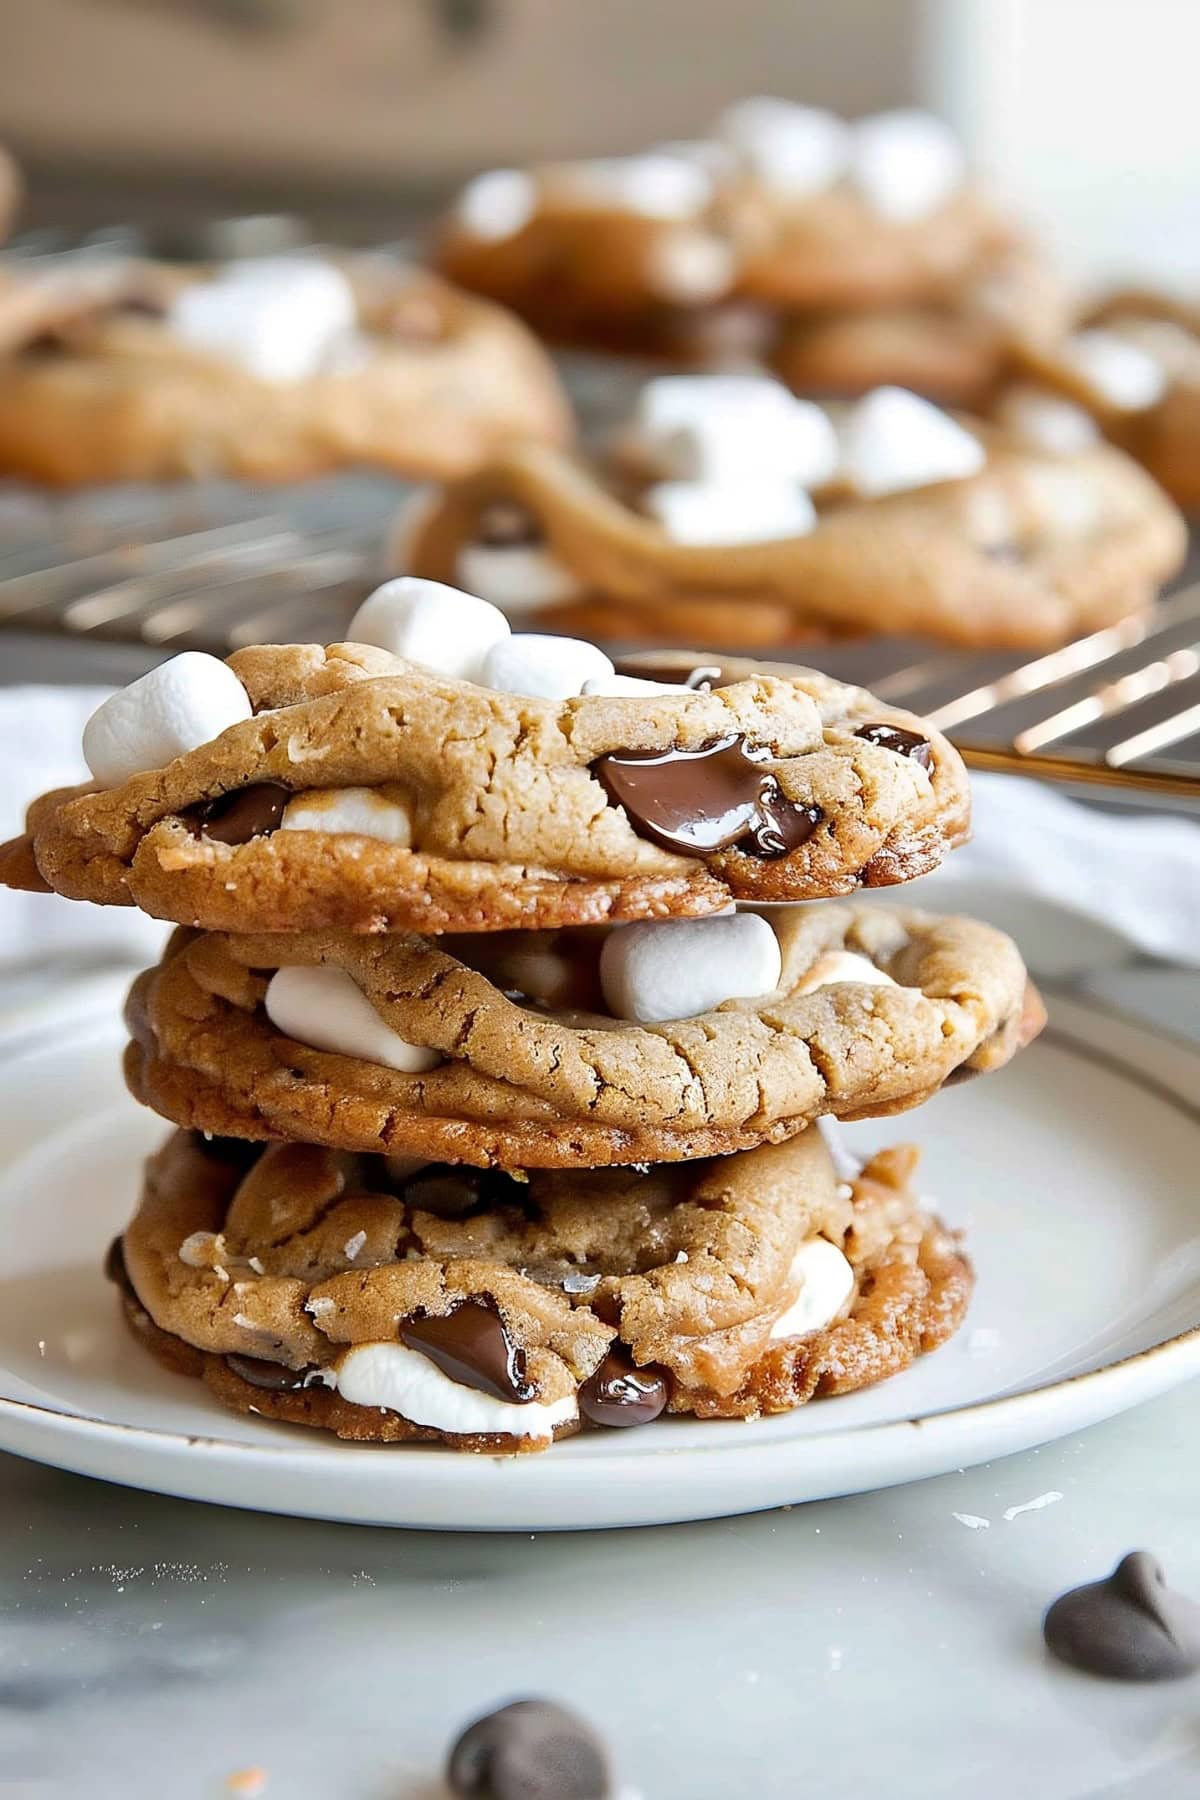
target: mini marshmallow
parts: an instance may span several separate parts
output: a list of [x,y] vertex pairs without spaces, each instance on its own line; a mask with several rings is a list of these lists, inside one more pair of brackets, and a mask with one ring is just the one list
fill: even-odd
[[981,442],[933,404],[902,388],[882,387],[872,391],[850,409],[839,432],[841,451],[838,474],[859,494],[873,498],[951,479],[962,479],[975,474],[985,465],[986,453]]
[[1158,403],[1169,386],[1167,374],[1159,360],[1141,345],[1114,331],[1097,328],[1080,332],[1069,340],[1063,351],[1064,359],[1104,402],[1122,411],[1144,410]]
[[745,484],[761,474],[804,487],[818,487],[830,478],[837,464],[837,437],[829,417],[818,405],[795,398],[783,384],[758,375],[668,376],[647,382],[638,396],[631,433],[640,451],[665,477],[684,480],[725,480]]
[[856,1279],[852,1267],[842,1251],[827,1239],[817,1236],[803,1244],[791,1263],[790,1278],[801,1283],[798,1297],[776,1318],[769,1335],[772,1341],[799,1336],[826,1327],[838,1317],[854,1292]]
[[816,959],[804,976],[793,988],[793,993],[806,994],[823,987],[841,983],[856,983],[876,986],[897,985],[894,980],[866,956],[842,950],[826,952]]
[[484,662],[491,648],[511,633],[506,616],[488,601],[441,583],[414,577],[399,577],[378,587],[361,605],[347,627],[347,640],[374,645],[449,677],[476,682],[481,679]]
[[907,223],[929,215],[948,201],[963,185],[967,168],[962,148],[951,129],[934,116],[917,110],[898,110],[862,120],[853,128],[849,171],[852,182],[877,213],[894,223]]
[[660,523],[674,541],[694,545],[726,545],[767,541],[805,535],[817,524],[817,513],[807,493],[800,486],[770,483],[670,482],[653,485],[644,496],[645,509]]
[[778,989],[782,971],[780,944],[768,920],[754,913],[731,913],[703,919],[642,922],[614,928],[606,938],[600,956],[600,981],[605,1001],[613,1016],[644,1023],[692,1017],[709,1011],[730,999],[766,995]]
[[338,347],[354,336],[358,313],[354,293],[345,277],[333,265],[312,257],[253,258],[222,270],[214,280],[185,287],[175,298],[167,314],[167,328],[187,345],[235,361],[261,380],[287,383],[320,374]]
[[412,822],[407,807],[370,787],[359,786],[337,789],[311,790],[300,794],[287,803],[280,824],[281,829],[368,836],[408,849],[412,844]]
[[668,684],[620,674],[590,678],[584,682],[581,692],[586,696],[631,697],[642,697],[650,694],[669,693],[679,697],[688,691],[683,684]]
[[589,679],[609,679],[615,672],[611,660],[593,644],[577,639],[537,634],[518,634],[495,642],[484,662],[482,680],[484,686],[516,695],[548,699],[565,699],[579,694]]
[[574,576],[550,550],[538,544],[491,544],[479,542],[466,544],[459,553],[456,572],[471,593],[479,595],[511,616],[530,614],[560,605],[578,597],[582,590]]
[[757,177],[786,198],[799,199],[829,189],[844,173],[850,149],[850,129],[831,112],[768,97],[755,97],[742,101],[725,111],[718,124],[718,133]]
[[683,305],[700,305],[717,300],[730,290],[736,274],[736,259],[732,246],[723,239],[697,231],[681,231],[652,246],[648,280],[655,293],[664,300]]
[[1054,455],[1070,456],[1088,448],[1098,441],[1100,434],[1096,422],[1084,408],[1062,397],[1030,385],[1016,384],[1003,396],[997,408],[997,416],[1002,425],[1024,444]]
[[344,1352],[336,1365],[337,1388],[343,1399],[353,1404],[394,1412],[415,1424],[461,1434],[500,1433],[511,1436],[549,1438],[557,1425],[574,1421],[578,1415],[577,1399],[571,1394],[552,1402],[515,1403],[501,1400],[453,1380],[421,1352],[394,1342],[360,1344]]
[[406,1073],[419,1073],[435,1067],[443,1060],[438,1051],[408,1043],[387,1025],[351,977],[339,968],[320,965],[312,967],[286,966],[278,970],[269,980],[264,1003],[269,1020],[284,1034],[315,1049],[355,1057]]
[[184,652],[168,660],[107,699],[91,716],[83,730],[82,749],[90,771],[100,786],[115,787],[135,775],[164,767],[176,758],[216,739],[224,730],[253,716],[249,696],[232,670],[220,659],[202,652]]
[[1173,320],[1131,316],[1114,319],[1107,329],[1124,340],[1140,348],[1158,364],[1171,382],[1177,381],[1190,386],[1200,385],[1200,335]]
[[630,211],[646,217],[670,220],[694,218],[708,206],[713,196],[713,180],[707,169],[694,159],[654,152],[642,155],[597,159],[560,165],[547,172],[547,183],[558,195],[582,205]]
[[516,236],[536,213],[538,199],[536,183],[529,174],[515,169],[505,168],[484,173],[469,182],[459,195],[455,209],[457,221],[465,231],[484,242],[498,242]]

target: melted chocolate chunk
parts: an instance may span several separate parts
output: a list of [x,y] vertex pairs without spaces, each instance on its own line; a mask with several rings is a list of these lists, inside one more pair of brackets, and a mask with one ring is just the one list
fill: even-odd
[[119,1234],[111,1241],[104,1259],[103,1270],[106,1280],[116,1285],[125,1296],[137,1302],[138,1297],[128,1273],[124,1253],[123,1237]]
[[314,1378],[320,1373],[314,1364],[298,1371],[274,1362],[233,1353],[225,1357],[226,1366],[241,1379],[258,1389],[274,1392],[296,1392],[314,1384]]
[[608,1757],[603,1743],[586,1722],[563,1707],[548,1701],[525,1699],[510,1704],[471,1723],[452,1747],[445,1772],[451,1793],[480,1800],[608,1800],[614,1791]]
[[793,802],[783,794],[774,775],[762,766],[762,754],[749,749],[743,736],[732,735],[695,751],[614,752],[600,757],[592,768],[614,804],[622,806],[639,829],[664,848],[687,855],[702,855],[732,847],[771,860],[788,854],[810,837],[824,816],[820,807]]
[[578,1397],[580,1412],[592,1425],[613,1428],[635,1427],[650,1423],[662,1413],[668,1402],[668,1386],[664,1373],[654,1367],[638,1368],[623,1345],[613,1345],[597,1369],[581,1386]]
[[927,769],[931,766],[932,754],[929,741],[918,733],[890,724],[881,722],[864,725],[856,730],[855,735],[868,742],[912,759]]
[[199,830],[209,839],[232,846],[242,845],[256,837],[274,832],[278,827],[291,794],[289,789],[279,784],[266,782],[233,791],[207,804],[198,815]]
[[437,1316],[418,1314],[399,1322],[400,1341],[428,1358],[452,1380],[506,1402],[527,1403],[534,1398],[535,1388],[526,1378],[526,1352],[512,1342],[495,1303],[488,1299],[468,1299],[457,1303],[447,1315]]
[[1142,1681],[1176,1679],[1200,1669],[1200,1605],[1170,1591],[1160,1564],[1148,1551],[1128,1553],[1107,1579],[1069,1590],[1050,1606],[1042,1625],[1047,1648],[1061,1660],[1088,1672],[1121,1680]]

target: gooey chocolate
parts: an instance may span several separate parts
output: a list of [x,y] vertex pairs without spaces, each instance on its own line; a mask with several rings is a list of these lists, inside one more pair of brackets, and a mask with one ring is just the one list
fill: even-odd
[[210,802],[197,812],[196,822],[201,833],[211,840],[231,846],[242,845],[259,836],[270,834],[278,828],[292,792],[280,784],[265,782],[236,790]]
[[768,860],[785,856],[808,840],[824,816],[821,808],[792,801],[784,795],[775,776],[762,766],[762,753],[751,751],[742,735],[731,735],[697,750],[619,751],[601,756],[592,769],[614,803],[623,807],[637,828],[665,848],[686,855],[702,855],[733,847]]
[[578,1397],[580,1413],[593,1425],[609,1428],[628,1428],[647,1424],[658,1418],[668,1403],[668,1389],[665,1375],[654,1367],[638,1368],[623,1345],[612,1346],[596,1370],[581,1386]]
[[453,1381],[508,1403],[527,1403],[535,1397],[535,1387],[527,1380],[525,1350],[514,1344],[494,1303],[486,1299],[466,1299],[456,1304],[449,1313],[439,1316],[417,1314],[399,1323],[399,1338],[404,1345],[423,1354]]
[[297,1371],[268,1360],[232,1353],[225,1356],[226,1366],[243,1381],[260,1390],[272,1392],[297,1392],[315,1384],[321,1373],[315,1364]]
[[927,769],[931,767],[932,755],[930,743],[925,737],[908,729],[883,722],[868,724],[858,728],[854,735],[872,744],[909,758]]

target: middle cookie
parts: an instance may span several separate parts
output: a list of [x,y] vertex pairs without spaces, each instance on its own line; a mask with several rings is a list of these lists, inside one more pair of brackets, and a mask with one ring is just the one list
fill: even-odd
[[1039,1031],[1044,1015],[1013,942],[986,924],[861,903],[628,926],[605,932],[469,937],[443,947],[415,937],[177,935],[161,964],[141,977],[130,996],[127,1077],[136,1097],[178,1124],[231,1136],[288,1140],[504,1167],[557,1167],[690,1159],[786,1139],[822,1113],[847,1118],[901,1111],[932,1094],[957,1071],[998,1068]]

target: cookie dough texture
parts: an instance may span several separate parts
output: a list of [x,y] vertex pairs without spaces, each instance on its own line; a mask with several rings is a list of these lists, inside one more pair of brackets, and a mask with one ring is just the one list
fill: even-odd
[[[596,1014],[540,1010],[509,999],[502,968],[494,979],[426,939],[332,934],[237,936],[176,934],[161,964],[140,977],[129,996],[127,1078],[135,1097],[177,1124],[256,1140],[278,1138],[510,1168],[675,1160],[722,1154],[788,1138],[822,1113],[846,1118],[902,1111],[932,1094],[957,1071],[998,1068],[1039,1030],[1044,1016],[1014,944],[982,923],[860,903],[785,910],[773,919],[783,954],[780,990],[754,1000],[732,1000],[699,1017],[643,1027]],[[306,1046],[278,1032],[262,1008],[269,975],[282,966],[325,964],[344,970],[402,1039],[441,1052],[442,1063],[417,1075]],[[861,953],[892,979],[886,986],[847,981],[801,993],[807,973],[822,954],[843,949]],[[458,947],[486,965],[489,939]],[[530,946],[554,955],[554,934]]]
[[[243,649],[228,660],[249,691],[257,715],[172,764],[107,791],[59,790],[33,803],[27,837],[0,849],[0,878],[14,886],[45,885],[69,897],[137,906],[159,918],[232,931],[338,929],[368,932],[474,930],[595,923],[608,919],[711,913],[736,899],[809,899],[903,881],[931,869],[968,831],[967,776],[957,753],[940,734],[862,691],[802,669],[789,680],[755,678],[715,692],[535,701],[444,679],[365,645],[300,646]],[[765,749],[784,796],[823,812],[810,838],[787,856],[769,860],[732,848],[699,858],[669,852],[637,832],[591,771],[597,757],[614,750],[698,749],[734,733]],[[229,847],[205,836],[192,810],[228,792],[265,781],[296,791],[385,783],[406,797],[413,819],[413,849],[357,836],[287,830]],[[894,722],[928,738],[932,768],[854,735],[861,725]]]
[[[669,1382],[669,1410],[709,1417],[756,1417],[885,1379],[946,1339],[963,1319],[973,1277],[958,1240],[924,1209],[912,1186],[915,1150],[879,1152],[853,1183],[840,1183],[817,1132],[738,1157],[667,1168],[538,1172],[449,1217],[421,1205],[462,1172],[434,1169],[397,1181],[379,1156],[357,1157],[299,1144],[269,1146],[253,1162],[179,1131],[149,1160],[140,1206],[123,1239],[127,1319],[137,1335],[173,1367],[203,1376],[225,1404],[367,1440],[441,1439],[462,1450],[543,1449],[547,1440],[447,1434],[347,1400],[322,1385],[280,1394],[246,1382],[224,1358],[245,1355],[298,1370],[329,1365],[350,1345],[396,1340],[397,1321],[418,1311],[437,1316],[468,1297],[494,1304],[543,1402],[570,1396],[596,1370],[614,1342]],[[798,1292],[791,1265],[800,1246],[819,1234],[843,1250],[855,1274],[854,1292],[842,1316],[821,1330],[772,1340],[770,1329]]]
[[493,305],[459,292],[428,273],[364,259],[341,264],[356,291],[362,343],[346,369],[291,382],[268,382],[218,356],[203,353],[173,338],[161,314],[173,294],[199,274],[165,266],[133,263],[13,276],[0,290],[0,472],[55,485],[227,475],[260,480],[293,480],[360,463],[418,476],[449,476],[473,467],[513,436],[564,442],[570,435],[569,409],[549,361],[525,327]]
[[1066,457],[1024,448],[994,429],[974,424],[989,454],[979,474],[867,501],[831,494],[811,534],[761,543],[710,546],[675,543],[657,523],[635,511],[578,461],[539,446],[513,446],[464,481],[448,486],[414,525],[404,549],[409,573],[451,583],[485,512],[498,503],[514,505],[530,518],[547,549],[579,585],[580,597],[538,616],[558,628],[620,639],[768,646],[876,632],[926,636],[966,647],[1008,649],[1051,646],[1147,609],[1186,554],[1186,528],[1178,510],[1130,458],[1103,444]]

